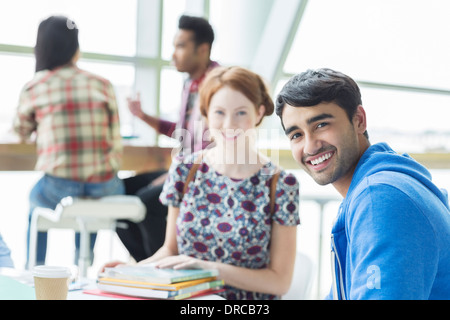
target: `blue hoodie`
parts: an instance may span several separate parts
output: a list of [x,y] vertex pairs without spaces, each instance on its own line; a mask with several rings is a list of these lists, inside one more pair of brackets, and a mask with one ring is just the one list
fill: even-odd
[[428,170],[407,155],[398,155],[387,144],[381,143],[369,147],[361,158],[356,168],[347,194],[340,206],[338,215],[332,230],[332,271],[334,275],[332,292],[328,298],[349,299],[450,299],[450,214],[447,193],[434,185]]

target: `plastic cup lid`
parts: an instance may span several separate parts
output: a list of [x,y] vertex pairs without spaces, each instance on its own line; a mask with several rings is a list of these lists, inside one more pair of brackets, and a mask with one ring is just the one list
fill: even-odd
[[49,266],[41,265],[43,266],[38,266],[34,267],[32,272],[33,276],[37,277],[48,278],[66,278],[71,276],[71,274],[70,269],[65,267]]

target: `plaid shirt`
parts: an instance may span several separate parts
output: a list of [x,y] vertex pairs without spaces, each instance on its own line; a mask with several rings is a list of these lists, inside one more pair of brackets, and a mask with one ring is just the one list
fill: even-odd
[[113,88],[109,81],[98,76],[82,70],[73,65],[68,65],[52,70],[45,70],[37,72],[33,80],[26,84],[21,93],[16,116],[14,120],[14,129],[24,140],[29,138],[35,131],[38,157],[35,169],[57,177],[86,182],[103,182],[112,178],[119,170],[122,153],[122,148],[119,121],[118,109]]

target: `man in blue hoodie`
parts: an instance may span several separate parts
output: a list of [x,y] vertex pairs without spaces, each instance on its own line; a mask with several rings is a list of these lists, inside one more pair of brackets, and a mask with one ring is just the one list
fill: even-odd
[[398,155],[385,143],[371,145],[366,128],[366,115],[362,105],[360,90],[351,78],[341,73],[329,69],[307,70],[293,77],[283,88],[276,100],[276,112],[281,119],[284,130],[291,142],[293,156],[303,169],[320,185],[332,184],[343,197],[331,235],[333,284],[329,298],[343,299],[450,299],[450,216],[447,192],[435,186],[427,169],[407,155]]

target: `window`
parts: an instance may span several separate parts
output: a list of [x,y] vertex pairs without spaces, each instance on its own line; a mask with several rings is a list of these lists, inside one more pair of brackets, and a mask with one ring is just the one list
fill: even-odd
[[364,108],[366,112],[368,121],[368,132],[372,143],[384,141],[389,143],[391,147],[398,152],[418,153],[435,152],[445,152],[450,150],[450,129],[448,122],[450,115],[450,95],[429,94],[417,92],[397,91],[361,87]]
[[162,37],[162,59],[170,61],[172,57],[173,47],[173,40],[176,33],[178,29],[178,20],[185,10],[186,6],[186,0],[164,0],[163,3],[163,14]]
[[34,73],[35,61],[32,52],[35,45],[38,25],[41,21],[51,15],[65,15],[74,20],[79,29],[80,50],[87,55],[98,57],[96,62],[88,59],[80,59],[79,67],[100,75],[110,80],[114,86],[117,98],[122,124],[122,134],[127,135],[130,130],[131,116],[126,109],[126,96],[130,94],[134,80],[134,65],[130,62],[123,62],[124,58],[131,57],[136,54],[136,22],[137,0],[115,0],[113,6],[109,0],[98,0],[94,1],[82,0],[76,2],[65,0],[44,0],[40,1],[19,0],[0,2],[0,29],[12,31],[0,33],[0,50],[11,54],[0,54],[0,84],[2,88],[9,88],[2,91],[2,107],[0,113],[0,134],[3,139],[8,139],[11,133],[9,132],[18,102],[20,91],[27,81],[32,79]]
[[104,0],[81,0],[77,1],[63,0],[43,0],[37,1],[21,0],[0,2],[0,27],[2,31],[10,30],[10,32],[2,32],[0,36],[0,44],[7,44],[34,47],[39,23],[48,16],[61,14],[73,19],[80,29],[79,38],[81,51],[129,56],[133,56],[136,51],[136,0],[115,0],[112,6],[112,1]]
[[450,71],[450,65],[446,62],[450,54],[450,45],[444,40],[450,32],[450,26],[447,22],[447,14],[450,9],[450,2],[441,0],[433,0],[428,2],[404,0],[398,1],[317,0],[309,1],[284,67],[286,78],[308,69],[327,67],[340,71],[350,76],[359,83],[362,93],[363,104],[368,115],[368,129],[372,143],[380,141],[392,141],[391,145],[399,151],[408,152],[423,152],[441,150],[450,150],[450,132],[446,119],[450,119],[450,83],[447,78]]
[[[161,84],[160,111],[159,116],[163,119],[174,122],[177,122],[179,117],[180,111],[181,101],[183,82],[183,78],[181,74],[174,68],[167,67],[162,69],[161,74]],[[173,139],[163,135],[159,135],[158,144],[165,147],[173,147],[179,143]]]
[[26,56],[6,55],[0,54],[0,75],[0,88],[9,88],[6,90],[2,90],[1,99],[2,106],[0,109],[0,139],[8,139],[12,134],[11,130],[14,115],[19,99],[20,91],[27,81],[31,80],[34,72],[35,63],[33,58]]
[[446,21],[450,6],[449,1],[431,0],[426,3],[416,0],[408,0],[392,1],[388,0],[372,1],[345,0],[341,1],[325,0],[309,1],[284,69],[288,73],[296,73],[307,68],[330,67],[341,71],[359,80],[414,86],[450,88],[447,78],[450,68],[449,64],[442,64],[450,54],[450,45],[445,41],[438,41],[445,38],[450,32],[450,24]]

